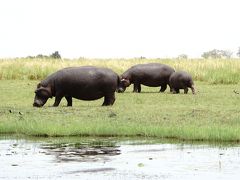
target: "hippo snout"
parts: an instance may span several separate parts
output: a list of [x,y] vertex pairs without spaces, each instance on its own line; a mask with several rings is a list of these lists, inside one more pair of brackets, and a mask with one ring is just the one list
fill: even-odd
[[43,106],[35,102],[33,104],[34,107],[41,107]]
[[122,93],[126,90],[123,88],[118,88],[117,91],[118,93]]

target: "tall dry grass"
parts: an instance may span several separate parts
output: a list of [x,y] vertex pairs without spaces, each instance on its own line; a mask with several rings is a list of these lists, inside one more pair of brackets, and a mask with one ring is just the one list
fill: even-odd
[[122,73],[130,67],[134,65],[139,64],[153,62],[163,63],[171,66],[177,70],[184,70],[190,73],[195,81],[202,81],[207,82],[211,84],[235,84],[239,83],[240,79],[240,60],[236,59],[224,60],[205,60],[199,59],[189,60],[167,59],[86,59],[66,60],[44,59],[27,59],[6,59],[0,60],[0,79],[6,80],[11,79],[22,79],[39,80],[43,79],[50,74],[61,68],[72,66],[78,66],[91,65],[111,68],[116,72],[120,74]]

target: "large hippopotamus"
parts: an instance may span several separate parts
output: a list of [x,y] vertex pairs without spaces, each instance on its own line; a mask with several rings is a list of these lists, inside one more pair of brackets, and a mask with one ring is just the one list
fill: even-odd
[[167,65],[158,63],[149,63],[147,64],[140,64],[133,66],[126,71],[121,75],[121,81],[118,90],[118,92],[124,92],[126,88],[132,84],[134,85],[133,90],[133,92],[141,92],[141,84],[146,85],[144,86],[156,87],[160,86],[161,87],[160,92],[164,92],[166,90],[167,86],[169,83],[169,78],[172,73],[176,71],[171,67]]
[[118,75],[110,69],[106,68],[100,68],[92,66],[84,66],[80,67],[71,67],[62,69],[50,75],[45,79],[38,84],[35,92],[35,96],[33,106],[37,107],[41,107],[47,102],[48,98],[56,97],[53,106],[58,106],[62,98],[65,97],[67,101],[67,106],[72,106],[72,98],[76,98],[82,100],[95,100],[104,97],[104,101],[102,105],[105,106],[109,105],[113,105],[115,100],[115,92],[117,89],[119,82],[120,84],[120,79]]
[[177,71],[179,72],[175,72],[170,76],[169,81],[170,88],[172,93],[179,93],[180,88],[181,89],[184,89],[184,93],[187,94],[188,92],[188,88],[191,88],[193,94],[195,94],[195,90],[193,81],[191,75],[190,76],[187,72],[183,71]]

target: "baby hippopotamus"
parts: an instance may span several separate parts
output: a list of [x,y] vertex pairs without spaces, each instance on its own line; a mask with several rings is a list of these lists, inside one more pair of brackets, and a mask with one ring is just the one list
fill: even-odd
[[179,93],[180,88],[181,89],[184,89],[184,93],[187,94],[188,92],[188,88],[191,88],[193,94],[195,94],[195,90],[193,81],[191,75],[186,72],[182,71],[180,71],[176,72],[172,73],[172,74],[169,79],[169,83],[171,91],[171,92],[175,94],[175,93]]
[[62,69],[50,75],[44,80],[39,83],[35,92],[35,96],[33,106],[37,107],[41,107],[46,103],[49,98],[55,97],[55,101],[53,106],[58,106],[62,98],[65,97],[67,101],[67,106],[72,106],[72,98],[83,100],[95,100],[104,97],[104,101],[102,105],[105,106],[109,105],[113,105],[115,100],[115,92],[120,82],[120,79],[118,75],[110,69],[106,68],[102,68],[91,66],[84,66],[80,67],[71,67]]

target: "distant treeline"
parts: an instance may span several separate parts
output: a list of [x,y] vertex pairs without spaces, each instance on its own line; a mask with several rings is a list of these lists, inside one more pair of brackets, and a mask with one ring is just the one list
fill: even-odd
[[112,69],[119,74],[121,74],[133,65],[154,62],[166,64],[172,66],[176,70],[183,70],[189,72],[193,77],[194,81],[201,81],[206,82],[210,84],[236,84],[240,82],[240,59],[194,59],[190,60],[186,59],[178,60],[180,59],[145,59],[141,58],[129,59],[100,59],[102,60],[87,59],[67,60],[63,59],[60,61],[57,59],[30,59],[22,58],[24,59],[17,58],[19,59],[4,60],[0,60],[0,80],[24,79],[35,80],[39,80],[43,79],[50,74],[56,71],[65,67],[78,66],[90,65],[102,67],[107,67]]
[[[207,51],[202,53],[201,57],[205,59],[230,59],[234,57],[234,53],[231,51],[229,50],[225,50],[213,49],[209,51]],[[60,55],[59,51],[56,51],[49,55],[47,55],[39,54],[35,56],[28,56],[24,58],[31,59],[62,59],[61,55]],[[183,53],[183,54],[178,55],[175,59],[179,59],[180,60],[185,59],[189,59],[188,55]],[[237,57],[236,56],[240,58],[240,47],[239,47],[235,57]],[[141,56],[136,58],[134,59],[148,59],[148,58],[144,56]],[[80,57],[77,59],[86,59],[88,58]],[[157,58],[160,59],[162,58]]]
[[57,51],[53,52],[53,53],[49,55],[45,55],[39,54],[36,56],[28,56],[25,58],[30,59],[35,59],[33,58],[42,59],[61,59],[61,56],[59,52]]

